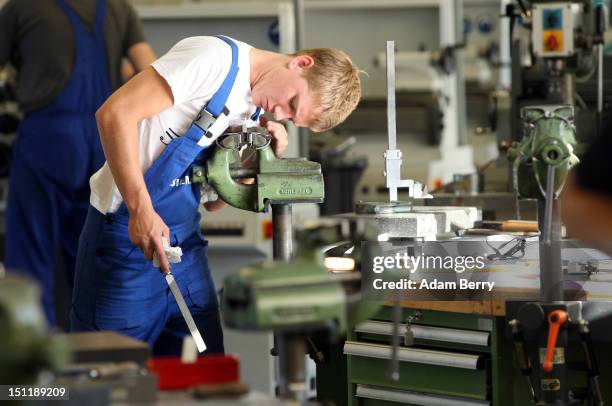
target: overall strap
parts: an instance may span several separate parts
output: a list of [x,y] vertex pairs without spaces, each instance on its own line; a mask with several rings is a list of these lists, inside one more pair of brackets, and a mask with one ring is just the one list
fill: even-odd
[[[215,36],[224,41],[231,47],[232,59],[229,71],[218,90],[201,110],[189,129],[185,135],[197,142],[205,136],[210,139],[213,135],[213,131],[212,127],[221,115],[229,116],[230,111],[226,105],[228,99],[235,82],[238,72],[238,45],[231,39],[221,35]],[[226,128],[214,129],[223,132]]]
[[61,7],[75,31],[74,36],[75,34],[75,44],[78,40],[80,35],[86,34],[87,32],[84,26],[75,10],[68,4],[66,0],[57,0],[57,4]]
[[95,37],[99,40],[104,40],[104,30],[105,16],[106,0],[97,0],[96,5],[96,12],[95,23],[92,31]]

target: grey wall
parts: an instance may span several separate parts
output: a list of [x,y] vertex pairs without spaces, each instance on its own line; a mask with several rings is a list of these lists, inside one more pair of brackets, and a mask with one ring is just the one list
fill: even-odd
[[333,47],[341,49],[348,53],[356,64],[368,73],[370,77],[362,77],[363,89],[364,96],[382,96],[386,95],[385,70],[374,66],[373,60],[377,54],[385,52],[386,40],[395,40],[397,51],[416,51],[421,43],[429,50],[437,50],[439,42],[438,8],[398,8],[376,9],[338,10],[313,10],[307,8],[305,13],[306,27],[305,39],[306,47]]
[[214,18],[208,19],[198,18],[190,19],[186,18],[148,19],[143,19],[143,26],[147,40],[149,41],[158,55],[162,55],[170,49],[175,43],[184,38],[192,36],[200,36],[224,34],[250,44],[259,48],[277,51],[278,47],[269,40],[267,32],[268,28],[276,19],[271,17],[247,18]]

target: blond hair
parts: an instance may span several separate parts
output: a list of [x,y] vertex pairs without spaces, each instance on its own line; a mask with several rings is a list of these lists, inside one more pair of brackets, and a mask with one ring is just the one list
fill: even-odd
[[337,49],[327,48],[317,48],[298,51],[291,56],[307,55],[313,58],[314,64],[311,68],[305,71],[304,76],[307,80],[310,88],[318,100],[321,111],[310,126],[311,131],[320,132],[328,130],[343,122],[356,107],[361,97],[359,70],[353,63],[346,53]]

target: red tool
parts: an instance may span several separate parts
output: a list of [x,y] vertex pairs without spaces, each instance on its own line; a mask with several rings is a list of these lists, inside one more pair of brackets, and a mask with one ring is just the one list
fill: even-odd
[[566,323],[568,319],[567,312],[560,310],[554,310],[548,315],[549,329],[549,333],[547,343],[545,359],[542,367],[544,371],[548,372],[552,371],[553,367],[553,359],[554,353],[556,346],[558,335],[560,327]]

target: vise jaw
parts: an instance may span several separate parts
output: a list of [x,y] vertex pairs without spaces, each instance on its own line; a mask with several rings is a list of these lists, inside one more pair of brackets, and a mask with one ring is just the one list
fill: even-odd
[[[234,207],[255,212],[266,212],[269,204],[288,204],[312,202],[321,203],[324,197],[324,185],[320,163],[309,161],[304,158],[277,158],[270,145],[271,138],[265,129],[258,127],[253,127],[239,133],[228,133],[217,140],[215,150],[211,158],[206,162],[206,180],[215,190],[222,200]],[[239,152],[246,148],[253,150],[256,158],[253,167],[243,168]],[[245,184],[238,182],[242,178],[255,178],[255,184]]]

